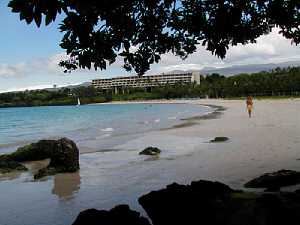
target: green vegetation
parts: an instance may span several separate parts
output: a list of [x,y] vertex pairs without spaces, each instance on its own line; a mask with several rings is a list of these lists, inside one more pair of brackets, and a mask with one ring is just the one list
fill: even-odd
[[201,75],[201,81],[200,85],[190,84],[179,84],[172,86],[167,86],[155,87],[150,92],[140,89],[125,90],[125,94],[112,95],[113,100],[135,100],[158,99],[187,98],[203,98],[207,97],[212,98],[218,98],[241,99],[248,95],[251,95],[259,99],[268,98],[281,98],[294,96],[295,97],[300,96],[300,67],[294,67],[292,68],[280,68],[267,72],[266,71],[250,74],[241,74],[228,77],[218,74],[212,74],[205,77]]
[[82,87],[71,89],[66,88],[54,90],[41,90],[4,93],[0,94],[0,107],[44,106],[45,105],[76,105],[79,97],[82,104],[99,103],[114,101],[147,100],[154,99],[194,98],[218,98],[241,99],[248,95],[252,95],[258,99],[270,98],[274,99],[292,97],[300,97],[300,66],[293,68],[286,68],[282,69],[278,68],[268,72],[262,72],[250,74],[241,74],[229,77],[218,74],[213,74],[206,76],[201,76],[201,81],[200,85],[192,84],[184,84],[180,83],[173,85],[167,85],[145,89],[141,88],[131,88],[119,90],[119,94],[115,94],[113,90],[110,91],[98,90],[91,86],[87,87]]
[[20,163],[15,161],[7,160],[6,159],[2,157],[2,159],[0,156],[0,174],[3,173],[1,174],[8,173],[14,171],[25,171],[28,169],[25,166]]
[[66,88],[60,89],[54,90],[56,89],[50,90],[38,90],[18,92],[14,92],[4,93],[0,94],[0,107],[16,107],[39,106],[49,106],[56,105],[54,106],[65,105],[77,105],[77,98],[80,98],[81,104],[100,103],[110,101],[111,97],[103,94],[99,95],[99,94],[95,88],[91,86],[88,87],[80,87],[73,89]]

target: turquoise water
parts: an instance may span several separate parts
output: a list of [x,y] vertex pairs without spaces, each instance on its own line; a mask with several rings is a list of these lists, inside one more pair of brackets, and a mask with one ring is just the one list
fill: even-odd
[[[0,225],[71,225],[80,211],[90,208],[109,209],[118,204],[129,204],[133,209],[143,212],[137,201],[138,197],[152,190],[158,189],[169,183],[176,181],[181,182],[190,181],[185,177],[198,176],[198,164],[199,158],[190,154],[203,144],[203,140],[200,136],[188,137],[177,135],[172,135],[160,130],[184,122],[180,120],[187,117],[201,115],[210,112],[210,108],[195,105],[181,104],[129,104],[125,105],[88,105],[77,107],[72,106],[52,107],[16,108],[0,109],[0,153],[11,151],[18,146],[43,138],[55,138],[66,136],[73,139],[79,147],[81,152],[88,151],[93,153],[80,154],[80,171],[70,174],[59,174],[35,181],[32,176],[40,165],[38,163],[26,164],[30,171],[19,173],[13,173],[0,176]],[[154,160],[138,154],[140,150],[150,145],[156,146],[163,150],[159,158]],[[197,164],[197,172],[192,172],[189,166]],[[191,159],[196,161],[191,164]]]
[[51,138],[68,137],[74,140],[80,148],[82,152],[87,151],[95,151],[113,148],[114,146],[143,133],[168,127],[179,123],[182,118],[203,114],[212,111],[208,108],[195,105],[179,104],[108,104],[106,105],[86,105],[78,107],[74,106],[60,106],[21,108],[10,108],[0,109],[0,153],[7,152],[14,150],[19,146],[42,139]]

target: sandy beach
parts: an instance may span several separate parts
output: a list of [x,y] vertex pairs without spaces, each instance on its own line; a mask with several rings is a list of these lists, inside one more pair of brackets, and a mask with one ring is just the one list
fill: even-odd
[[[208,99],[206,100],[181,100],[159,101],[152,101],[152,103],[183,103],[221,106],[225,108],[217,118],[205,119],[197,118],[182,122],[184,123],[190,123],[192,126],[177,126],[176,129],[169,129],[153,133],[142,138],[128,142],[119,148],[141,148],[155,143],[156,146],[163,148],[175,148],[187,152],[188,157],[193,155],[179,168],[180,160],[177,159],[176,174],[180,174],[188,180],[192,179],[196,177],[207,179],[219,180],[242,189],[243,184],[250,179],[263,173],[281,169],[300,169],[300,154],[299,149],[300,143],[299,139],[300,131],[300,99],[270,100],[256,100],[254,103],[254,110],[253,117],[249,120],[246,110],[245,102],[241,100],[220,100]],[[217,136],[225,136],[230,138],[229,142],[221,143],[209,143],[209,140]]]
[[[199,152],[199,160],[202,161],[201,158],[205,158],[202,163],[198,162],[202,167],[200,174],[204,177],[223,181],[239,187],[246,181],[263,173],[281,169],[300,169],[300,154],[299,150],[300,120],[300,103],[299,99],[288,99],[286,100],[257,100],[254,104],[254,112],[253,116],[250,120],[246,112],[245,102],[238,100],[201,100],[193,101],[202,104],[209,104],[221,106],[226,108],[221,117],[217,119],[200,121],[198,125],[180,129],[167,131],[171,134],[190,137],[197,136],[210,138],[216,136],[225,136],[230,138],[229,143],[220,143],[201,145],[202,153]],[[205,154],[205,157],[200,157],[201,154]]]
[[[300,99],[272,100],[254,100],[254,110],[253,117],[249,119],[246,110],[245,102],[241,100],[208,100],[186,100],[152,101],[150,103],[175,103],[213,105],[225,108],[213,116],[196,117],[181,121],[183,125],[146,133],[126,142],[116,146],[110,151],[82,153],[80,157],[80,171],[75,174],[60,174],[43,180],[39,182],[32,182],[32,173],[27,173],[3,177],[0,183],[0,191],[5,191],[6,195],[2,200],[7,203],[5,208],[1,207],[0,218],[5,218],[6,224],[20,224],[25,225],[36,224],[47,225],[59,221],[59,224],[71,224],[79,212],[88,208],[108,209],[117,204],[129,204],[132,208],[143,212],[137,201],[138,197],[150,191],[162,188],[166,185],[175,182],[187,184],[194,180],[204,179],[224,182],[234,188],[242,188],[247,181],[264,173],[285,169],[300,170],[300,139],[300,103]],[[159,158],[138,155],[139,150],[149,146],[161,147],[162,152]],[[219,143],[212,143],[208,141],[218,136],[227,136],[230,141]],[[17,199],[19,207],[13,207],[16,203],[11,200],[12,196]],[[10,215],[17,215],[17,217],[10,217]]]

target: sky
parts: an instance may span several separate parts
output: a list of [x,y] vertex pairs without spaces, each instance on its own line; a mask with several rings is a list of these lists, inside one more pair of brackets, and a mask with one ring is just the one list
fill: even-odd
[[[92,79],[117,76],[128,75],[122,67],[122,59],[117,59],[116,63],[110,66],[105,71],[83,70],[73,72],[69,74],[63,73],[63,69],[58,66],[59,61],[65,57],[64,50],[58,47],[62,36],[58,29],[59,19],[54,23],[46,27],[37,28],[34,24],[28,25],[23,21],[19,21],[19,15],[11,13],[7,6],[8,0],[2,0],[0,4],[0,25],[1,29],[0,38],[0,92],[13,91],[53,87],[53,85],[64,86],[72,84],[79,84],[85,82],[90,82]],[[276,29],[271,33],[259,38],[256,44],[249,44],[245,46],[240,45],[230,48],[225,59],[221,60],[214,56],[203,47],[199,46],[196,52],[183,61],[177,57],[171,54],[163,55],[160,63],[152,66],[148,74],[153,74],[166,72],[174,70],[197,70],[206,67],[215,67],[219,68],[237,65],[262,64],[269,63],[279,63],[289,61],[300,61],[300,46],[292,45],[290,40],[283,38]]]

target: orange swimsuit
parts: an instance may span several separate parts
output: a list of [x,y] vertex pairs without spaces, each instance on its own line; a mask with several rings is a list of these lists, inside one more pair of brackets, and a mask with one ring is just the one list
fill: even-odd
[[247,108],[250,112],[252,110],[253,104],[252,100],[248,100],[246,101],[247,105]]

